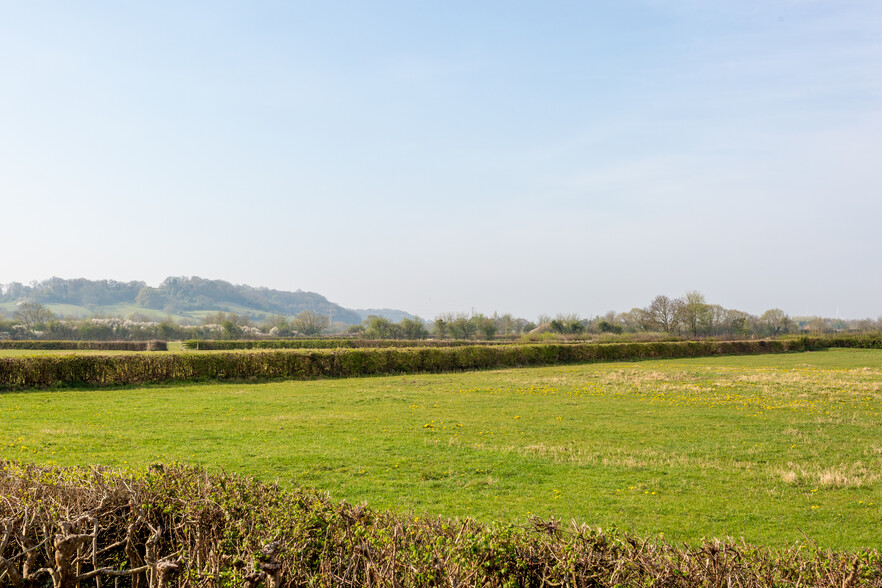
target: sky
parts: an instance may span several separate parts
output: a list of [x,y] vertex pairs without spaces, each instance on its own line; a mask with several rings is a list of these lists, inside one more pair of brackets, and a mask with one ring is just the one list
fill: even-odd
[[877,0],[765,0],[429,1],[69,2],[0,0],[0,284],[63,277],[159,283],[168,276],[193,276],[278,289],[315,291],[349,308],[398,308],[430,319],[444,312],[512,313],[532,320],[540,314],[575,313],[585,317],[646,306],[658,294],[676,297],[697,289],[712,303],[757,314],[774,307],[796,315],[876,319],[882,312],[882,3]]

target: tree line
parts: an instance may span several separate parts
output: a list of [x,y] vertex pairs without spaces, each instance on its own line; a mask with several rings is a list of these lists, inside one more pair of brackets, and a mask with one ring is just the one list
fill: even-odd
[[294,316],[275,315],[257,323],[248,315],[220,311],[206,315],[199,324],[180,324],[169,318],[162,321],[155,321],[144,315],[136,313],[127,318],[115,317],[68,318],[57,316],[39,302],[26,301],[17,305],[16,310],[6,317],[0,309],[0,339],[87,340],[96,341],[129,340],[244,339],[272,337],[315,336],[327,331],[330,325],[329,318],[311,311],[302,311]]
[[621,335],[658,334],[668,337],[707,337],[730,338],[771,337],[792,333],[821,333],[882,330],[882,319],[845,320],[837,318],[809,317],[792,317],[776,307],[757,315],[712,304],[699,291],[690,291],[680,297],[657,296],[645,306],[618,313],[613,311],[586,319],[575,314],[541,315],[532,321],[509,314],[442,313],[431,322],[417,317],[403,319],[397,322],[381,316],[370,316],[358,324],[349,326],[331,322],[331,317],[307,309],[293,316],[276,314],[257,321],[247,315],[220,311],[203,316],[201,324],[184,326],[169,319],[157,322],[138,314],[127,317],[94,317],[86,320],[58,317],[37,301],[27,300],[18,304],[14,312],[7,314],[0,311],[0,339],[116,340],[185,339],[247,339],[269,337],[315,336],[331,333],[369,339],[513,339],[524,336],[563,336],[571,338],[588,338],[603,334]]
[[511,338],[525,335],[546,333],[577,338],[608,334],[661,334],[672,337],[721,337],[732,338],[771,337],[794,333],[810,333],[815,334],[848,331],[869,331],[882,330],[882,317],[875,319],[848,320],[815,316],[792,317],[779,308],[772,308],[758,315],[710,303],[702,293],[693,290],[675,298],[658,294],[648,305],[620,313],[613,311],[590,318],[583,318],[576,314],[541,315],[534,321],[507,314],[487,316],[483,314],[443,313],[430,322],[419,319],[404,319],[397,323],[382,317],[370,316],[360,324],[349,327],[347,333],[374,339],[420,339],[424,338],[477,339]]

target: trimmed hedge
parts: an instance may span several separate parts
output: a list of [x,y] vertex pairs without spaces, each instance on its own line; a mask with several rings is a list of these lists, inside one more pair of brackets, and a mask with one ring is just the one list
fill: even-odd
[[481,345],[506,345],[505,341],[432,340],[388,340],[366,339],[313,339],[278,339],[256,340],[187,340],[182,344],[186,349],[195,350],[235,350],[258,349],[327,349],[350,348],[383,348],[436,347],[455,347]]
[[0,340],[0,349],[21,350],[100,350],[131,351],[167,351],[167,342],[158,340],[146,341],[60,341],[38,340]]
[[857,348],[882,349],[882,334],[878,333],[865,333],[867,334],[835,336],[829,336],[824,338],[824,342],[827,347]]
[[21,358],[0,358],[0,389],[23,389],[62,386],[113,386],[196,380],[262,380],[278,378],[309,379],[429,372],[433,373],[468,370],[612,361],[791,352],[815,348],[817,343],[804,338],[787,340],[733,341],[698,341],[602,344],[540,344],[441,348],[300,350],[269,351],[257,353],[245,351],[204,354],[196,353],[164,354],[34,356]]
[[611,588],[629,586],[653,586],[677,588],[738,586],[742,588],[789,587],[882,587],[882,558],[875,548],[848,553],[825,550],[806,542],[779,550],[739,542],[711,540],[698,545],[674,545],[658,540],[532,517],[520,525],[488,526],[470,520],[406,516],[331,500],[328,496],[302,487],[286,490],[242,476],[215,474],[187,466],[154,464],[148,472],[130,473],[93,466],[84,469],[35,466],[0,460],[0,579],[5,587],[61,586],[118,585],[169,587],[239,586],[250,588],[399,586],[404,587],[445,586],[494,588],[556,586]]

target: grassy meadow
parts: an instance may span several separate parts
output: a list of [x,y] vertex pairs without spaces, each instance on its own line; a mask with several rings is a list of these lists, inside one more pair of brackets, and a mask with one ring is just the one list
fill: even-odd
[[314,381],[177,385],[114,389],[0,393],[0,457],[61,465],[99,464],[140,469],[154,462],[182,461],[247,474],[286,485],[300,484],[327,490],[333,498],[424,516],[472,517],[484,522],[521,523],[531,513],[678,541],[729,536],[761,544],[782,545],[809,538],[822,546],[849,549],[882,546],[882,433],[882,350],[831,350],[821,352],[599,364],[445,374]]

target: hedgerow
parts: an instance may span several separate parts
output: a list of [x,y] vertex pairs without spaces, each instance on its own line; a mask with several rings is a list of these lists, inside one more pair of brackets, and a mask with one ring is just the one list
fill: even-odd
[[882,562],[876,549],[850,553],[824,550],[807,543],[775,550],[729,540],[676,546],[657,540],[533,517],[520,525],[488,526],[474,521],[401,515],[331,500],[327,495],[303,488],[288,490],[236,475],[214,474],[192,467],[154,465],[146,472],[124,472],[97,467],[85,469],[45,467],[5,461],[0,466],[0,583],[17,588],[50,585],[66,588],[103,580],[105,585],[190,588],[199,586],[238,587],[438,586],[487,587],[522,586],[662,586],[819,587],[882,586]]
[[455,347],[449,348],[405,348],[251,351],[208,353],[38,356],[0,359],[0,389],[23,389],[60,386],[116,386],[181,381],[210,380],[262,380],[278,378],[301,379],[364,376],[405,373],[434,373],[452,371],[609,361],[622,361],[729,354],[770,353],[806,350],[817,344],[805,339],[768,341],[700,341],[600,344],[541,344]]
[[257,349],[325,349],[348,348],[385,348],[389,347],[398,348],[421,347],[454,347],[484,345],[505,345],[504,341],[437,340],[354,339],[342,339],[311,338],[307,339],[276,339],[254,340],[188,340],[183,342],[184,347],[191,350],[234,350]]
[[826,346],[831,347],[858,348],[882,349],[882,334],[878,333],[863,333],[863,334],[836,336],[829,336],[824,338]]
[[167,351],[167,342],[155,340],[147,341],[62,341],[40,340],[0,340],[0,349],[21,350],[102,350],[133,351]]

